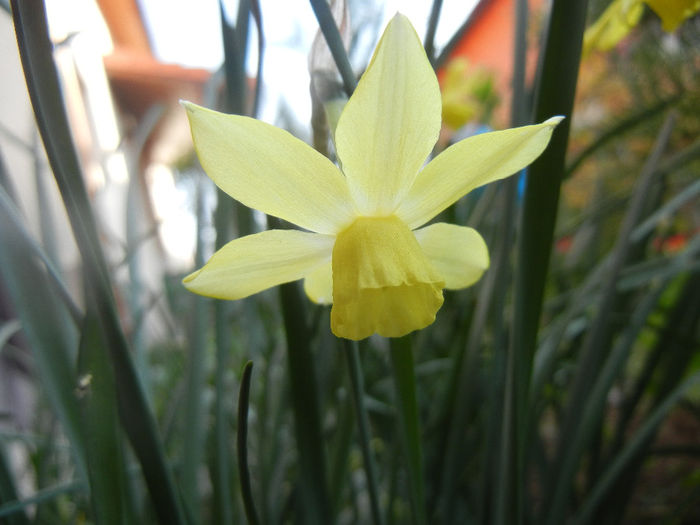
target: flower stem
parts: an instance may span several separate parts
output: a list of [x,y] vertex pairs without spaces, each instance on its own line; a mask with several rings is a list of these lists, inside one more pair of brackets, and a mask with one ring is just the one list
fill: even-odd
[[250,395],[250,385],[253,365],[252,361],[248,361],[244,367],[240,388],[238,410],[238,422],[237,445],[239,474],[241,482],[241,495],[244,503],[245,513],[249,525],[258,525],[259,521],[253,498],[248,463],[247,447],[248,421],[248,414]]
[[426,524],[426,516],[423,483],[422,452],[421,446],[419,416],[416,395],[414,363],[410,335],[402,338],[391,339],[390,353],[392,370],[394,378],[395,391],[401,440],[407,462],[411,505],[413,516],[413,524]]
[[362,375],[357,343],[349,340],[343,340],[351,380],[353,400],[356,411],[360,441],[365,468],[372,515],[375,525],[383,525],[383,518],[380,512],[376,468],[370,448],[370,435],[368,418],[364,402],[364,383]]
[[356,78],[351,66],[338,28],[332,14],[329,6],[326,0],[310,0],[310,2],[323,34],[342,78],[345,91],[348,96],[352,94],[357,84]]
[[287,343],[288,370],[290,379],[291,399],[294,416],[296,438],[299,455],[299,468],[300,472],[299,489],[302,512],[300,522],[311,524],[329,524],[333,522],[326,480],[325,449],[322,437],[319,401],[314,362],[310,346],[305,306],[295,283],[289,283],[280,286],[280,293]]

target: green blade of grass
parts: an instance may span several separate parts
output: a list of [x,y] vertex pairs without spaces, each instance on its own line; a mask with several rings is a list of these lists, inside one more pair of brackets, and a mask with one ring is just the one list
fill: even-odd
[[26,244],[28,251],[26,255],[35,257],[41,261],[46,269],[50,283],[70,315],[76,327],[79,326],[82,321],[83,314],[73,300],[61,276],[59,271],[51,260],[27,229],[25,221],[11,199],[9,194],[4,187],[0,186],[0,205],[3,209],[6,219],[22,238],[22,242]]
[[367,488],[369,495],[372,518],[375,525],[383,525],[383,516],[380,511],[376,467],[370,447],[370,436],[369,421],[364,401],[364,385],[357,343],[344,339],[345,352],[351,381],[353,400],[357,416],[357,423],[367,482]]
[[[214,425],[214,438],[216,454],[216,461],[212,472],[215,502],[218,522],[224,525],[232,524],[234,513],[231,482],[232,466],[230,419],[226,377],[229,368],[233,349],[231,327],[231,303],[226,301],[214,301],[214,326],[216,367],[215,372]],[[219,201],[215,214],[215,225],[217,233],[216,244],[217,250],[231,238],[231,220],[234,204],[231,199],[224,198],[219,190]],[[198,189],[198,245],[196,253],[196,267],[201,267],[204,262],[204,254],[202,242],[205,224],[203,194],[203,184],[200,183]],[[200,352],[204,352],[206,345],[206,318],[202,298],[195,298],[195,313],[200,332],[192,333]]]
[[12,14],[23,68],[32,105],[49,161],[62,196],[83,262],[86,288],[92,297],[91,302],[96,308],[96,314],[114,368],[117,387],[120,418],[140,463],[157,514],[162,524],[182,524],[186,522],[154,420],[149,408],[129,354],[128,346],[120,324],[106,263],[100,243],[62,99],[57,72],[53,60],[52,45],[49,39],[45,8],[41,0],[12,0]]
[[[566,480],[574,479],[580,459],[593,438],[595,431],[599,426],[608,397],[610,389],[624,366],[640,331],[644,328],[647,319],[658,303],[659,298],[671,280],[667,280],[653,288],[640,303],[633,314],[628,325],[615,345],[604,365],[584,405],[578,411],[581,422],[578,431],[566,445],[567,453],[561,466],[561,474],[559,479]],[[569,482],[563,482],[556,485],[550,497],[551,503],[550,508],[558,518],[563,515],[564,508],[558,509],[557,505],[565,506],[567,498],[563,493],[569,490]]]
[[[191,316],[189,328],[189,346],[184,405],[183,448],[181,475],[181,490],[189,511],[194,516],[195,522],[199,522],[201,512],[199,496],[198,475],[204,453],[205,431],[205,414],[202,396],[205,379],[205,360],[207,349],[207,328],[209,299],[193,295],[189,298],[191,307]],[[202,232],[205,226],[202,182],[198,180],[196,192],[196,204],[197,234],[195,256],[195,267],[202,267],[205,261]],[[213,475],[217,503],[230,498],[230,494],[221,494],[220,490],[228,490],[219,486],[219,471]],[[225,471],[225,463],[218,466],[219,462],[227,462],[228,456],[224,453],[217,462],[217,470]],[[215,417],[215,425],[217,429],[221,421]],[[225,476],[228,480],[228,471]]]
[[236,25],[231,25],[228,21],[221,0],[219,5],[224,53],[224,66],[226,77],[226,111],[241,115],[246,115],[247,85],[245,64],[248,36],[249,1],[244,1],[239,2]]
[[337,513],[342,507],[343,502],[342,500],[343,490],[347,485],[347,481],[349,477],[349,460],[352,446],[352,442],[355,420],[353,416],[353,410],[352,403],[348,402],[347,398],[341,399],[337,425],[334,433],[335,437],[330,452],[330,495],[334,511]]
[[432,65],[435,61],[435,49],[434,40],[442,6],[442,0],[433,0],[425,36],[424,41],[424,46],[426,54]]
[[92,508],[96,522],[101,525],[127,525],[133,522],[132,508],[127,487],[127,473],[119,425],[116,401],[114,376],[105,351],[105,345],[96,319],[89,314],[84,321],[79,348],[78,362],[80,377],[76,394],[80,401],[82,416],[82,427],[85,437]]
[[76,492],[84,492],[87,488],[86,483],[79,480],[74,480],[62,484],[49,487],[38,491],[30,497],[17,501],[7,501],[0,506],[0,518],[4,518],[12,516],[28,507],[46,502],[63,495]]
[[661,222],[669,218],[679,209],[687,203],[695,199],[700,192],[700,178],[680,192],[648,217],[642,223],[637,226],[631,234],[631,241],[635,242],[639,241],[652,232],[655,227]]
[[[75,325],[67,314],[64,305],[54,292],[52,281],[35,255],[33,247],[25,232],[19,229],[8,207],[0,204],[0,261],[0,277],[4,283],[10,299],[21,322],[22,328],[32,351],[39,381],[50,406],[57,417],[72,446],[79,476],[86,476],[85,445],[81,430],[79,410],[73,389],[77,386],[77,377],[74,365],[75,353],[78,343],[78,333]],[[0,188],[0,195],[5,193]]]
[[249,525],[259,525],[259,520],[254,501],[248,464],[247,442],[248,430],[248,413],[250,398],[250,385],[253,366],[252,361],[248,361],[245,366],[243,372],[239,392],[238,415],[237,449],[238,461],[239,475],[241,486],[241,494],[244,504],[245,512]]
[[[216,301],[214,305],[215,347],[215,360],[216,364],[214,380],[215,395],[214,400],[214,427],[215,461],[212,471],[212,480],[214,487],[214,504],[216,509],[217,523],[224,525],[229,525],[233,523],[234,515],[234,506],[233,489],[231,485],[231,477],[233,469],[231,449],[230,406],[227,400],[228,387],[226,378],[229,371],[232,349],[233,349],[230,322],[230,304],[223,301]],[[204,315],[199,312],[203,305],[198,305],[195,315]],[[197,344],[204,349],[204,339]]]
[[[669,307],[662,327],[651,350],[648,362],[639,376],[629,399],[632,403],[623,405],[624,413],[620,413],[621,418],[618,429],[623,431],[630,428],[629,415],[639,416],[641,412],[653,412],[683,379],[689,371],[695,369],[698,348],[697,337],[700,318],[700,272],[696,271],[674,280],[667,293],[661,301],[660,310],[664,311]],[[616,511],[618,520],[622,520],[625,511],[633,495],[634,482],[643,466],[656,434],[656,430],[649,434],[644,443],[640,445],[617,479],[606,492],[601,508],[613,506]],[[610,457],[614,459],[618,454],[626,437],[618,432],[614,445],[620,445],[611,452]],[[641,391],[645,393],[644,403],[637,405],[641,398],[636,395]],[[673,304],[667,304],[670,298]],[[618,437],[624,438],[617,442]]]
[[[216,520],[224,525],[233,523],[235,498],[232,498],[231,474],[234,469],[230,447],[230,430],[226,386],[226,376],[233,347],[231,328],[231,304],[226,301],[215,301],[214,306],[215,365],[214,432],[215,459],[211,469],[214,488],[214,500]],[[261,74],[263,38],[259,6],[257,2],[248,0],[239,2],[234,26],[227,18],[223,3],[219,3],[226,84],[225,111],[242,115],[247,114],[248,87],[246,72],[246,62],[249,34],[249,18],[252,13],[258,30],[258,74]],[[242,236],[251,233],[251,211],[232,200],[222,190],[217,190],[217,205],[214,218],[216,233],[215,245],[218,250],[233,237],[233,225],[234,215],[238,220],[238,234]],[[206,319],[203,310],[204,305],[200,302],[195,305],[195,313],[199,319],[199,334],[194,333],[202,360],[204,353],[206,336],[203,332],[206,326]],[[201,243],[204,224],[203,205],[198,203],[198,242],[196,267],[202,267],[204,260]],[[252,112],[256,111],[259,97],[261,77],[257,77]],[[191,395],[200,399],[202,383],[201,374],[197,392],[191,390]],[[198,463],[195,458],[190,458],[193,467]],[[197,441],[201,450],[202,439]],[[210,97],[213,106],[215,97]]]
[[325,525],[333,523],[330,501],[328,491],[324,441],[322,437],[320,411],[316,373],[310,344],[305,304],[296,283],[281,284],[280,293],[287,345],[287,366],[290,380],[291,400],[295,425],[296,442],[299,456],[300,475],[298,485],[302,507],[302,522],[312,525]]
[[575,520],[573,525],[584,525],[588,523],[612,485],[624,471],[628,464],[634,460],[639,450],[648,444],[648,440],[654,433],[663,419],[682,397],[692,388],[700,383],[700,372],[696,372],[674,388],[657,408],[653,412],[639,429],[635,431],[631,440],[615,458],[602,475],[584,502]]
[[572,175],[582,164],[585,160],[613,139],[621,137],[626,132],[664,112],[668,108],[680,100],[680,95],[675,95],[667,99],[662,100],[650,107],[647,107],[633,114],[622,120],[618,120],[611,128],[607,130],[598,137],[574,158],[566,169],[567,177]]
[[340,73],[345,91],[348,97],[351,96],[357,84],[356,78],[351,66],[338,28],[336,24],[328,4],[326,0],[310,0],[311,5],[325,39]]
[[[529,406],[516,396],[528,389],[530,377],[526,374],[517,375],[519,366],[533,366],[529,362],[519,363],[518,349],[515,344],[508,344],[508,334],[503,322],[506,286],[512,275],[510,264],[511,243],[514,232],[515,212],[518,179],[513,177],[505,182],[503,223],[498,245],[497,271],[499,275],[497,280],[496,337],[495,351],[497,355],[492,364],[502,366],[502,370],[494,369],[493,375],[496,382],[504,385],[500,422],[491,420],[488,425],[490,433],[500,429],[498,446],[487,441],[483,466],[486,473],[489,469],[489,462],[494,460],[495,472],[493,479],[494,498],[490,501],[495,523],[501,524],[514,518],[519,523],[523,522],[525,498],[522,496],[520,482],[525,461],[523,456],[527,431],[523,428]],[[527,125],[528,105],[525,94],[526,61],[528,48],[527,41],[528,7],[526,0],[517,0],[515,7],[514,45],[513,52],[514,61],[512,81],[511,126]],[[488,476],[483,475],[484,483],[481,488],[482,500],[485,496]],[[482,502],[481,515],[485,506]]]
[[422,525],[427,523],[425,506],[423,472],[423,462],[419,414],[416,396],[416,386],[413,353],[411,335],[400,338],[394,338],[390,340],[390,358],[396,398],[399,436],[404,453],[409,484],[409,493],[412,512],[412,520],[415,525]]
[[[452,379],[453,385],[450,391],[454,393],[454,400],[448,399],[445,403],[452,407],[450,412],[444,458],[442,458],[441,477],[437,518],[446,522],[453,518],[458,474],[463,468],[467,453],[463,447],[464,432],[467,427],[470,415],[476,406],[478,398],[477,388],[483,338],[491,315],[498,314],[494,324],[497,328],[502,318],[503,304],[509,281],[509,259],[512,243],[515,198],[515,189],[512,184],[514,181],[507,181],[501,188],[496,200],[500,205],[502,212],[492,256],[491,266],[479,288],[474,315],[470,326],[464,354],[458,357],[456,371]],[[501,410],[491,410],[492,416],[500,416]],[[482,497],[478,504],[486,505]],[[481,490],[486,494],[485,484]]]
[[251,112],[251,116],[256,117],[259,110],[263,80],[263,61],[265,46],[265,41],[261,10],[259,0],[250,0],[250,8],[251,14],[256,25],[257,33],[258,54],[254,94]]
[[[148,312],[146,293],[142,277],[142,269],[144,258],[140,251],[142,244],[156,232],[157,224],[145,218],[150,214],[144,213],[147,198],[142,193],[142,183],[139,163],[148,140],[165,113],[165,106],[156,103],[148,109],[132,134],[129,147],[125,148],[129,177],[126,202],[126,253],[125,258],[129,274],[129,282],[128,297],[133,323],[130,339],[137,370],[147,396],[151,397],[151,380],[149,372],[147,349],[145,342],[144,320]],[[150,232],[143,231],[149,226]]]
[[610,322],[618,301],[616,284],[621,271],[627,259],[631,246],[630,236],[641,216],[657,165],[670,137],[675,119],[672,113],[667,119],[658,137],[654,148],[644,168],[634,194],[626,212],[611,258],[610,266],[603,278],[602,293],[597,306],[597,313],[587,332],[580,352],[581,356],[567,402],[561,432],[559,444],[549,485],[550,493],[556,496],[550,502],[547,509],[548,523],[554,525],[561,523],[565,516],[570,491],[573,481],[571,464],[577,451],[568,445],[582,432],[581,411],[602,365],[612,336]]
[[513,366],[512,386],[507,386],[512,397],[513,408],[512,417],[513,444],[511,466],[505,476],[512,480],[508,495],[504,499],[507,510],[506,522],[514,524],[522,523],[524,515],[525,454],[529,420],[528,400],[532,368],[559,199],[560,188],[564,174],[565,159],[578,73],[587,6],[587,0],[553,0],[535,93],[534,121],[539,122],[556,115],[568,116],[554,131],[549,146],[528,169],[528,173],[518,239],[514,303],[512,344]]

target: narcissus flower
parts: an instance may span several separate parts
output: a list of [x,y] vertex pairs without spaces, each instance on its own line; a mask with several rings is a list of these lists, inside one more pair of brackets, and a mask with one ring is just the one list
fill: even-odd
[[470,121],[479,119],[494,107],[497,102],[497,97],[493,85],[493,77],[487,70],[470,66],[466,59],[459,57],[450,61],[445,69],[441,87],[442,97],[442,121],[450,130],[457,130]]
[[453,145],[423,167],[437,139],[440,128],[441,103],[438,82],[413,27],[403,15],[396,15],[387,27],[367,69],[341,115],[334,135],[340,167],[285,131],[248,117],[226,115],[185,102],[196,150],[204,170],[222,190],[246,206],[286,220],[306,230],[271,230],[233,240],[214,254],[205,266],[183,279],[186,287],[196,293],[222,299],[239,299],[285,282],[304,279],[304,290],[317,303],[332,303],[331,328],[336,336],[358,340],[376,333],[395,338],[431,324],[443,301],[442,289],[461,289],[476,282],[489,265],[488,250],[481,236],[471,228],[442,223],[419,228],[474,188],[520,171],[543,151],[560,116],[540,124],[479,135]]
[[584,56],[594,49],[605,51],[609,50],[616,46],[639,22],[643,13],[644,4],[648,5],[661,19],[663,29],[668,32],[673,32],[686,19],[700,11],[700,0],[613,0],[597,20],[586,31],[584,36],[583,51]]

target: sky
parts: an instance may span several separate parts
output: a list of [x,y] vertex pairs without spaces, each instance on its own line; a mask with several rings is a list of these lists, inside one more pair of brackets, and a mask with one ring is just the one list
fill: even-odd
[[[265,37],[263,105],[260,118],[274,123],[282,103],[288,107],[299,122],[305,125],[310,119],[309,79],[307,65],[307,56],[318,27],[316,20],[308,0],[261,0],[263,26]],[[161,61],[214,70],[219,67],[223,59],[218,0],[139,0],[151,36],[155,54]],[[370,2],[365,0],[360,11],[351,24],[355,30],[358,23],[370,21],[377,26],[376,31],[366,30],[358,45],[358,52],[353,56],[355,69],[359,70],[365,65],[381,31],[392,16],[399,10],[410,19],[421,38],[425,33],[432,0],[390,0]],[[438,49],[447,42],[471,12],[478,0],[444,0],[435,40]],[[247,64],[250,76],[254,76],[257,57],[257,44],[255,36],[251,36]],[[235,16],[237,2],[224,0],[225,8]]]

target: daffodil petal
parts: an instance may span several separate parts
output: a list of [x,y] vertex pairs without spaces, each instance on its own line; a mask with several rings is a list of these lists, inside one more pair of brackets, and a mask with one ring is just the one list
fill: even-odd
[[332,300],[333,296],[332,291],[333,287],[332,268],[331,260],[319,266],[306,276],[304,280],[304,289],[306,294],[312,301],[318,304],[332,304]]
[[436,223],[414,231],[415,236],[428,259],[437,272],[441,275],[445,282],[445,289],[459,289],[467,287],[477,282],[489,266],[489,253],[485,242],[479,233],[472,228],[444,223]]
[[375,51],[373,58],[341,115],[336,130],[335,139],[338,156],[360,215],[390,215],[411,184],[437,140],[440,128],[441,100],[438,82],[415,30],[405,16],[397,14],[389,23]]
[[305,143],[283,130],[251,118],[220,113],[184,101],[189,119],[194,143],[200,161],[208,176],[227,194],[247,206],[286,220],[306,229],[321,233],[335,233],[352,220],[354,209],[346,181],[336,166]]
[[233,240],[218,250],[202,268],[185,277],[183,283],[187,289],[198,294],[216,298],[233,300],[243,298],[280,284],[298,280],[330,258],[335,237],[294,230],[270,230]]
[[548,145],[553,129],[564,117],[553,117],[540,124],[475,135],[459,142],[450,147],[435,158],[421,171],[410,190],[395,213],[412,229],[422,225],[472,190],[487,183],[504,178],[517,172],[525,167],[538,157]]

